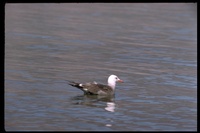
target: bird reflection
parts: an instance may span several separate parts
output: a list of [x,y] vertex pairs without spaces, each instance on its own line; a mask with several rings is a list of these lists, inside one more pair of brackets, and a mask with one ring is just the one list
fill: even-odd
[[107,102],[107,107],[104,109],[111,112],[113,112],[115,111],[115,103],[113,102]]
[[70,99],[73,101],[73,104],[78,105],[83,105],[92,107],[96,107],[103,108],[107,111],[111,112],[115,112],[115,100],[114,98],[116,97],[112,96],[108,96],[94,95],[77,95],[79,96],[75,96]]

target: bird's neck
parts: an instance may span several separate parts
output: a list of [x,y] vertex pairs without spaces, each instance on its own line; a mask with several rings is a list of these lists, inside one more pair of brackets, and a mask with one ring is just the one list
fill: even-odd
[[109,82],[108,80],[108,86],[110,86],[114,91],[115,88],[115,84],[117,83],[113,82]]

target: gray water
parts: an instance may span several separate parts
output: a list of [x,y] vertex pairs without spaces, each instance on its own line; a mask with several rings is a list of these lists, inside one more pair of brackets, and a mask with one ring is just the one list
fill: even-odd
[[[195,3],[163,3],[155,4],[151,3],[103,4],[82,4],[75,3],[71,4],[5,4],[5,82],[5,130],[8,131],[173,131],[197,131],[197,8]],[[66,80],[73,80],[81,83],[94,81],[106,84],[109,74],[115,74],[125,82],[121,84],[117,84],[115,97],[84,96],[81,91],[68,85]]]

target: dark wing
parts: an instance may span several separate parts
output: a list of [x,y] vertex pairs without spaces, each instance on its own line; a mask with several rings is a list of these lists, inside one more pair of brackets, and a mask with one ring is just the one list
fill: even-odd
[[95,94],[93,95],[103,94],[107,95],[108,94],[113,94],[113,91],[111,87],[106,85],[101,84],[97,84],[91,83],[89,84],[84,84],[83,87],[84,91],[85,89],[86,94]]
[[[79,83],[72,81],[68,81],[68,84],[81,90],[86,94],[94,94],[92,93],[97,94],[94,92],[96,92],[94,88],[94,87],[97,83],[96,82],[90,83],[84,83],[86,84]],[[92,91],[89,91],[90,90]]]
[[80,89],[84,88],[83,87],[79,85],[81,84],[73,81],[68,81],[69,83],[68,84],[74,87],[76,87]]

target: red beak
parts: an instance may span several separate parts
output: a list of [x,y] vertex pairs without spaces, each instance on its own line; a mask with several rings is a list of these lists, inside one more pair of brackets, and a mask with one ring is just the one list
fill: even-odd
[[118,82],[123,83],[123,80],[119,79]]

